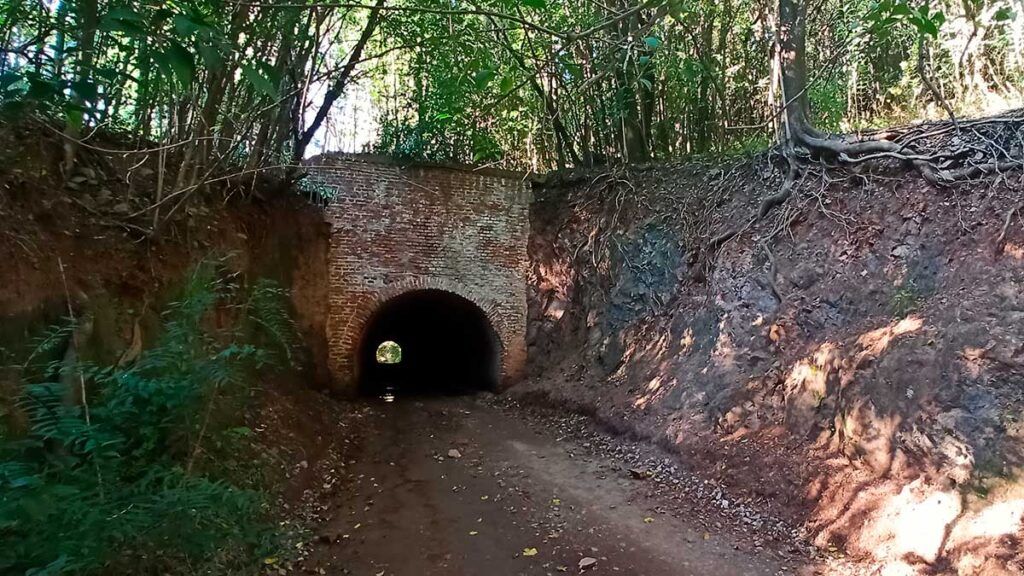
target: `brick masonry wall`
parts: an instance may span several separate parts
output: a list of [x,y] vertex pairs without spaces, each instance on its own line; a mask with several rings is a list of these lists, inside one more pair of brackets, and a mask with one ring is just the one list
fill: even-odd
[[329,308],[327,327],[330,374],[338,391],[354,393],[357,374],[356,358],[360,340],[370,318],[383,303],[400,294],[419,289],[437,289],[455,293],[475,303],[487,316],[501,341],[502,385],[508,386],[521,376],[526,360],[526,293],[528,224],[530,186],[522,177],[495,171],[475,171],[467,168],[423,165],[405,167],[386,159],[353,155],[326,155],[309,161],[310,181],[333,188],[335,195],[326,212],[331,228],[329,266]]

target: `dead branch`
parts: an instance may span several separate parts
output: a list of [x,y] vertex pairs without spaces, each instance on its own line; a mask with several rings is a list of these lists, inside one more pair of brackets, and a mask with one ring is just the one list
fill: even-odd
[[1024,204],[1019,204],[1010,208],[1005,216],[1003,225],[1002,225],[1000,233],[995,242],[994,251],[997,255],[1002,251],[1007,233],[1010,225],[1015,214],[1019,212],[1024,205]]

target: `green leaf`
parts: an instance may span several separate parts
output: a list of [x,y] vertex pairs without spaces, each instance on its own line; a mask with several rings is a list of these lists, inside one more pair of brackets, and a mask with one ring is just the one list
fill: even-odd
[[902,2],[897,4],[892,8],[891,13],[894,16],[911,16],[912,12],[908,4]]
[[120,77],[120,72],[112,67],[106,66],[96,68],[93,72],[94,76],[102,79],[111,84],[115,83]]
[[68,559],[67,555],[61,555],[58,559],[41,568],[34,568],[27,571],[25,576],[57,576],[65,572],[65,567],[68,563]]
[[582,80],[583,76],[583,70],[581,66],[567,57],[560,57],[560,63],[564,68],[567,73],[571,75],[573,79],[577,81]]
[[531,8],[538,9],[542,9],[546,8],[546,0],[522,0],[523,5]]
[[277,86],[270,81],[259,71],[251,65],[243,63],[241,66],[243,75],[256,90],[261,93],[272,98],[277,98],[278,91]]
[[168,47],[166,54],[169,64],[173,71],[175,76],[181,87],[185,88],[190,87],[195,78],[196,69],[193,55],[179,43],[175,42],[171,42]]
[[153,14],[151,20],[155,22],[161,22],[168,19],[173,17],[174,13],[173,11],[166,7],[163,7],[156,10]]
[[169,62],[169,57],[163,52],[154,52],[152,55],[152,62],[156,64],[161,74],[169,83],[174,84],[175,76],[172,68]]
[[993,16],[994,21],[999,22],[1004,22],[1008,21],[1015,20],[1016,16],[1015,12],[1007,6],[1003,6],[996,11]]
[[282,78],[282,74],[269,63],[264,61],[256,61],[255,66],[260,72],[275,88],[275,94],[277,91],[277,87],[281,86]]
[[101,21],[98,27],[99,31],[112,32],[119,32],[127,36],[136,38],[141,37],[148,36],[148,31],[139,23],[130,20],[110,19],[106,19]]
[[197,42],[196,48],[200,55],[206,68],[210,70],[218,70],[222,68],[224,64],[224,58],[220,51],[216,46],[203,42]]
[[131,8],[125,7],[116,7],[111,9],[105,14],[104,19],[109,19],[127,21],[131,21],[140,23],[144,23],[146,20],[144,16]]
[[29,79],[29,88],[27,93],[28,97],[37,100],[45,100],[53,97],[59,94],[61,90],[61,85],[50,79],[36,77]]
[[486,88],[489,83],[493,80],[496,74],[494,69],[488,68],[483,68],[474,75],[474,82],[478,90],[482,90]]
[[98,95],[98,88],[96,84],[88,79],[71,82],[70,86],[72,90],[77,96],[86,101],[94,101]]
[[84,107],[69,103],[64,106],[65,117],[66,125],[80,128],[84,123],[85,111]]
[[919,30],[933,37],[937,37],[938,33],[938,28],[936,24],[932,20],[926,19],[921,19],[920,21]]
[[129,36],[136,37],[149,34],[146,28],[147,21],[145,17],[136,11],[126,7],[116,7],[108,11],[101,19],[98,26],[99,30],[111,32],[120,32]]
[[172,20],[176,31],[182,37],[187,37],[193,34],[200,29],[199,25],[185,15],[180,14],[173,16]]
[[42,483],[41,479],[37,476],[24,476],[26,477],[15,478],[9,482],[9,486],[12,488],[19,488],[23,487],[36,486]]
[[23,78],[20,73],[8,71],[0,75],[0,90],[4,90],[13,85],[21,81]]
[[502,93],[508,93],[512,91],[515,87],[515,77],[508,75],[502,77],[499,88]]

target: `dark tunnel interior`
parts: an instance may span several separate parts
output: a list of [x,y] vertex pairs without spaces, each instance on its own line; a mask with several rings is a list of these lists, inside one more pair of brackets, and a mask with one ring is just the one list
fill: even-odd
[[[446,291],[428,289],[406,293],[385,302],[369,320],[359,346],[357,363],[360,392],[365,395],[388,397],[433,394],[452,395],[484,390],[493,390],[497,387],[500,371],[500,341],[485,313],[470,300]],[[395,363],[378,362],[378,351],[385,342],[396,343],[401,351],[401,360]]]

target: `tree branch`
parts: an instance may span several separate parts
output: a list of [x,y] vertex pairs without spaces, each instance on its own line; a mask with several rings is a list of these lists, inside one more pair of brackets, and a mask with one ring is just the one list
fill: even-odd
[[306,130],[299,135],[297,130],[297,138],[293,152],[293,159],[297,162],[303,158],[306,149],[328,115],[335,101],[344,92],[357,64],[361,59],[363,50],[378,26],[381,12],[385,7],[386,0],[377,0],[370,13],[360,37],[353,48],[345,65],[326,94],[314,119]]

